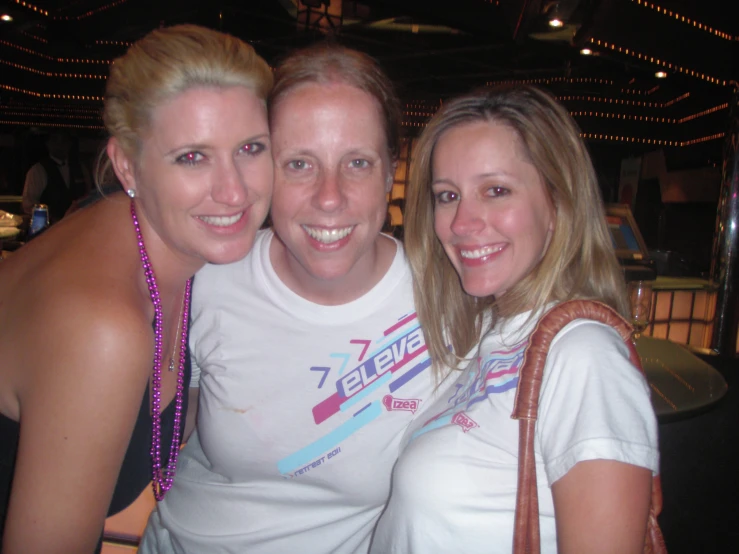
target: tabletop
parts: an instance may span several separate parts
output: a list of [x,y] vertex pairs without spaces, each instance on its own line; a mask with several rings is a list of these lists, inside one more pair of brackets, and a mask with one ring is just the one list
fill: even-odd
[[636,343],[636,348],[642,360],[643,367],[652,392],[652,404],[660,422],[669,422],[694,416],[711,408],[725,395],[728,387],[721,373],[681,345],[667,340],[641,336]]

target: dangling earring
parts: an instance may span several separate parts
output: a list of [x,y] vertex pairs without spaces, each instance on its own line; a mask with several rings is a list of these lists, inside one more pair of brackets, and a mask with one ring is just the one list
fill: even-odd
[[127,188],[126,193],[129,197],[133,199],[135,197],[136,193],[137,192],[133,189],[128,189]]

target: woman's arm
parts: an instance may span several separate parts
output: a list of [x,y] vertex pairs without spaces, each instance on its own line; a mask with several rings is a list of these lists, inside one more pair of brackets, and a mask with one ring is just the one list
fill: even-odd
[[642,554],[644,545],[651,495],[652,472],[648,469],[620,462],[608,460],[580,461],[552,486],[557,533],[558,553],[563,554]]
[[642,554],[647,525],[653,472],[657,470],[657,427],[646,381],[630,363],[627,349],[619,335],[612,328],[582,320],[573,324],[556,337],[549,352],[543,381],[538,428],[549,481],[552,487],[559,552],[565,554],[581,553],[598,554]]
[[[100,537],[111,498],[151,369],[153,342],[151,327],[140,314],[119,302],[94,302],[88,297],[84,303],[81,299],[55,300],[40,313],[22,323],[29,328],[18,335],[26,338],[18,390],[21,432],[2,549],[5,554],[38,553],[92,553]],[[109,313],[110,317],[101,316],[101,312]]]

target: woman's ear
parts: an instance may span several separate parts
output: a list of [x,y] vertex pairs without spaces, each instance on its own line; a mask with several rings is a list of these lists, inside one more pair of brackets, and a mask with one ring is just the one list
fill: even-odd
[[131,190],[136,191],[136,181],[134,167],[134,162],[131,158],[125,151],[120,143],[115,137],[111,137],[108,142],[106,149],[107,154],[111,162],[117,178],[123,186],[124,190]]

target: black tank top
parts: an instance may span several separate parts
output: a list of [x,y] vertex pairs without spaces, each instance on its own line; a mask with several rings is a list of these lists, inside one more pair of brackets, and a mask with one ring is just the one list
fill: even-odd
[[[150,452],[152,425],[150,414],[149,392],[147,387],[141,405],[129,445],[125,455],[108,512],[108,517],[118,513],[133,503],[149,484],[151,480],[151,465]],[[0,542],[1,544],[14,468],[20,430],[19,423],[0,414]],[[162,454],[163,465],[167,463],[173,432],[175,399],[161,412]],[[182,419],[183,427],[188,407],[188,393],[191,374],[191,366],[190,355],[188,350],[185,361],[184,389]],[[180,429],[180,444],[182,438]]]

